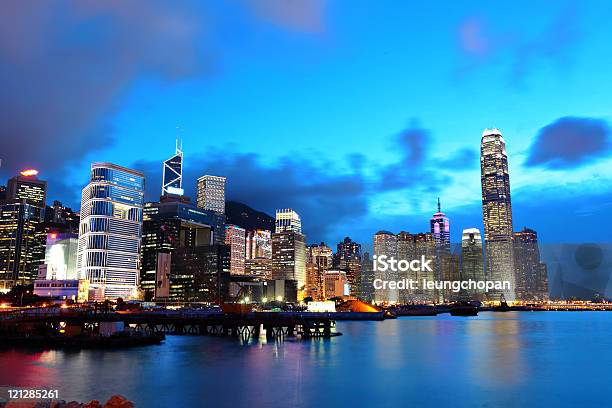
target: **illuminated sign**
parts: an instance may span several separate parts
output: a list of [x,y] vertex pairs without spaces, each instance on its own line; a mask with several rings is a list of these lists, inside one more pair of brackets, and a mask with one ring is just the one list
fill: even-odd
[[171,194],[178,195],[183,195],[184,193],[184,189],[170,186],[166,188],[166,191]]

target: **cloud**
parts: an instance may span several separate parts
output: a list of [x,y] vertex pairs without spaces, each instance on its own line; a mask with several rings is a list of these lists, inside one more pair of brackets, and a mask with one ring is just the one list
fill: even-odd
[[4,167],[13,174],[25,163],[50,170],[91,150],[112,144],[112,131],[108,120],[116,110],[126,89],[140,76],[154,76],[166,82],[205,74],[210,68],[210,60],[200,47],[199,38],[204,21],[188,13],[184,7],[155,1],[131,1],[127,2],[110,1],[47,2],[11,1],[3,3],[3,11],[0,15],[0,104],[0,138],[3,142]]
[[580,166],[599,157],[607,156],[612,148],[612,144],[609,138],[610,130],[608,124],[603,120],[590,118],[572,117],[563,117],[541,129],[531,147],[525,165],[530,166],[542,166],[554,169],[560,169]]
[[458,71],[459,75],[463,76],[472,72],[481,67],[503,64],[507,64],[507,71],[508,79],[513,85],[521,86],[529,74],[542,62],[548,62],[563,70],[567,69],[571,62],[572,50],[582,37],[580,26],[580,10],[575,6],[569,6],[556,13],[550,22],[544,24],[538,32],[534,33],[529,30],[519,30],[513,29],[504,31],[503,16],[486,17],[480,16],[469,16],[460,23],[457,29],[457,36],[459,48],[465,58]]
[[255,15],[264,20],[284,28],[296,31],[315,33],[323,31],[325,25],[324,22],[325,12],[327,4],[327,0],[245,0],[255,14]]
[[430,148],[433,142],[429,131],[420,127],[414,120],[411,125],[397,136],[395,150],[399,150],[400,157],[398,161],[384,166],[378,170],[379,175],[379,179],[377,187],[380,191],[385,191],[394,190],[418,186],[421,189],[427,191],[437,191],[448,182],[448,177],[441,171],[434,168],[436,164],[431,161]]
[[[205,174],[223,175],[227,177],[226,194],[227,199],[245,203],[254,208],[272,214],[279,208],[294,208],[306,222],[304,224],[305,232],[310,240],[317,240],[325,236],[336,226],[349,224],[352,219],[367,214],[366,178],[359,172],[342,174],[331,164],[315,165],[311,158],[294,155],[284,157],[273,165],[262,165],[263,158],[256,154],[233,154],[228,151],[219,150],[202,156],[190,156],[185,159],[184,175],[186,194],[194,198],[196,187],[195,180]],[[147,181],[147,200],[157,200],[161,183],[161,164],[157,162],[136,162],[133,167],[145,172]],[[352,156],[353,161],[358,159]]]
[[[35,166],[48,174],[61,168],[91,151],[113,145],[113,130],[110,123],[134,83],[142,78],[158,80],[162,83],[207,77],[221,66],[218,44],[213,44],[218,26],[234,20],[214,19],[216,5],[193,1],[170,2],[154,0],[56,1],[7,0],[3,2],[0,17],[0,137],[2,144],[3,173],[13,175],[24,166]],[[245,0],[236,4],[243,9],[252,10],[260,21],[280,25],[284,28],[311,31],[323,28],[324,1],[301,1]]]

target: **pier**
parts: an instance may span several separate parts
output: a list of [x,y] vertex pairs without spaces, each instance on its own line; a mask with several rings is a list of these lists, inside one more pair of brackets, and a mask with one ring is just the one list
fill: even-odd
[[186,312],[176,311],[148,312],[95,312],[89,309],[43,309],[17,310],[0,314],[0,335],[19,333],[34,333],[38,331],[50,330],[59,332],[65,328],[77,328],[82,332],[97,333],[101,322],[122,322],[126,329],[147,334],[193,335],[227,336],[245,339],[256,338],[265,333],[266,337],[273,339],[288,337],[317,338],[328,338],[339,335],[335,330],[335,320],[327,313],[297,312],[252,312],[244,314],[228,314],[220,312]]

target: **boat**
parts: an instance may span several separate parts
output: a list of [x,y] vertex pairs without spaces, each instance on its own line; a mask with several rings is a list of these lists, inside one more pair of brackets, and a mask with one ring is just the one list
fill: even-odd
[[468,302],[459,302],[454,304],[450,308],[450,312],[451,316],[478,316],[478,307]]

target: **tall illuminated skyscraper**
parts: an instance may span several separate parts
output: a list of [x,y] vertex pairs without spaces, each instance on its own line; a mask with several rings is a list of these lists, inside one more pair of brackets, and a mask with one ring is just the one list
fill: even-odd
[[5,200],[0,206],[0,292],[6,292],[15,285],[32,283],[38,274],[38,267],[44,262],[46,235],[44,231],[43,224],[45,217],[46,181],[37,179],[38,171],[31,169],[22,172],[9,180]]
[[140,172],[109,163],[92,163],[90,183],[83,189],[82,193],[77,261],[77,278],[89,280],[94,300],[124,298],[136,298],[139,278],[141,246],[142,216],[144,193],[144,175]]
[[173,195],[184,195],[184,190],[182,187],[182,178],[183,160],[182,141],[179,145],[179,140],[176,139],[175,154],[171,157],[163,162],[162,190],[161,194],[162,196]]
[[[505,140],[498,129],[485,129],[482,135],[480,160],[481,166],[481,177],[484,236],[486,248],[486,263],[487,279],[492,280],[509,282],[511,289],[502,293],[507,300],[514,300],[515,296],[514,261],[512,251],[512,236],[513,232],[508,163]],[[490,297],[499,297],[501,293],[492,292]]]
[[226,178],[224,177],[208,175],[204,175],[197,180],[197,206],[203,209],[213,211],[220,214],[225,214],[225,188]]

